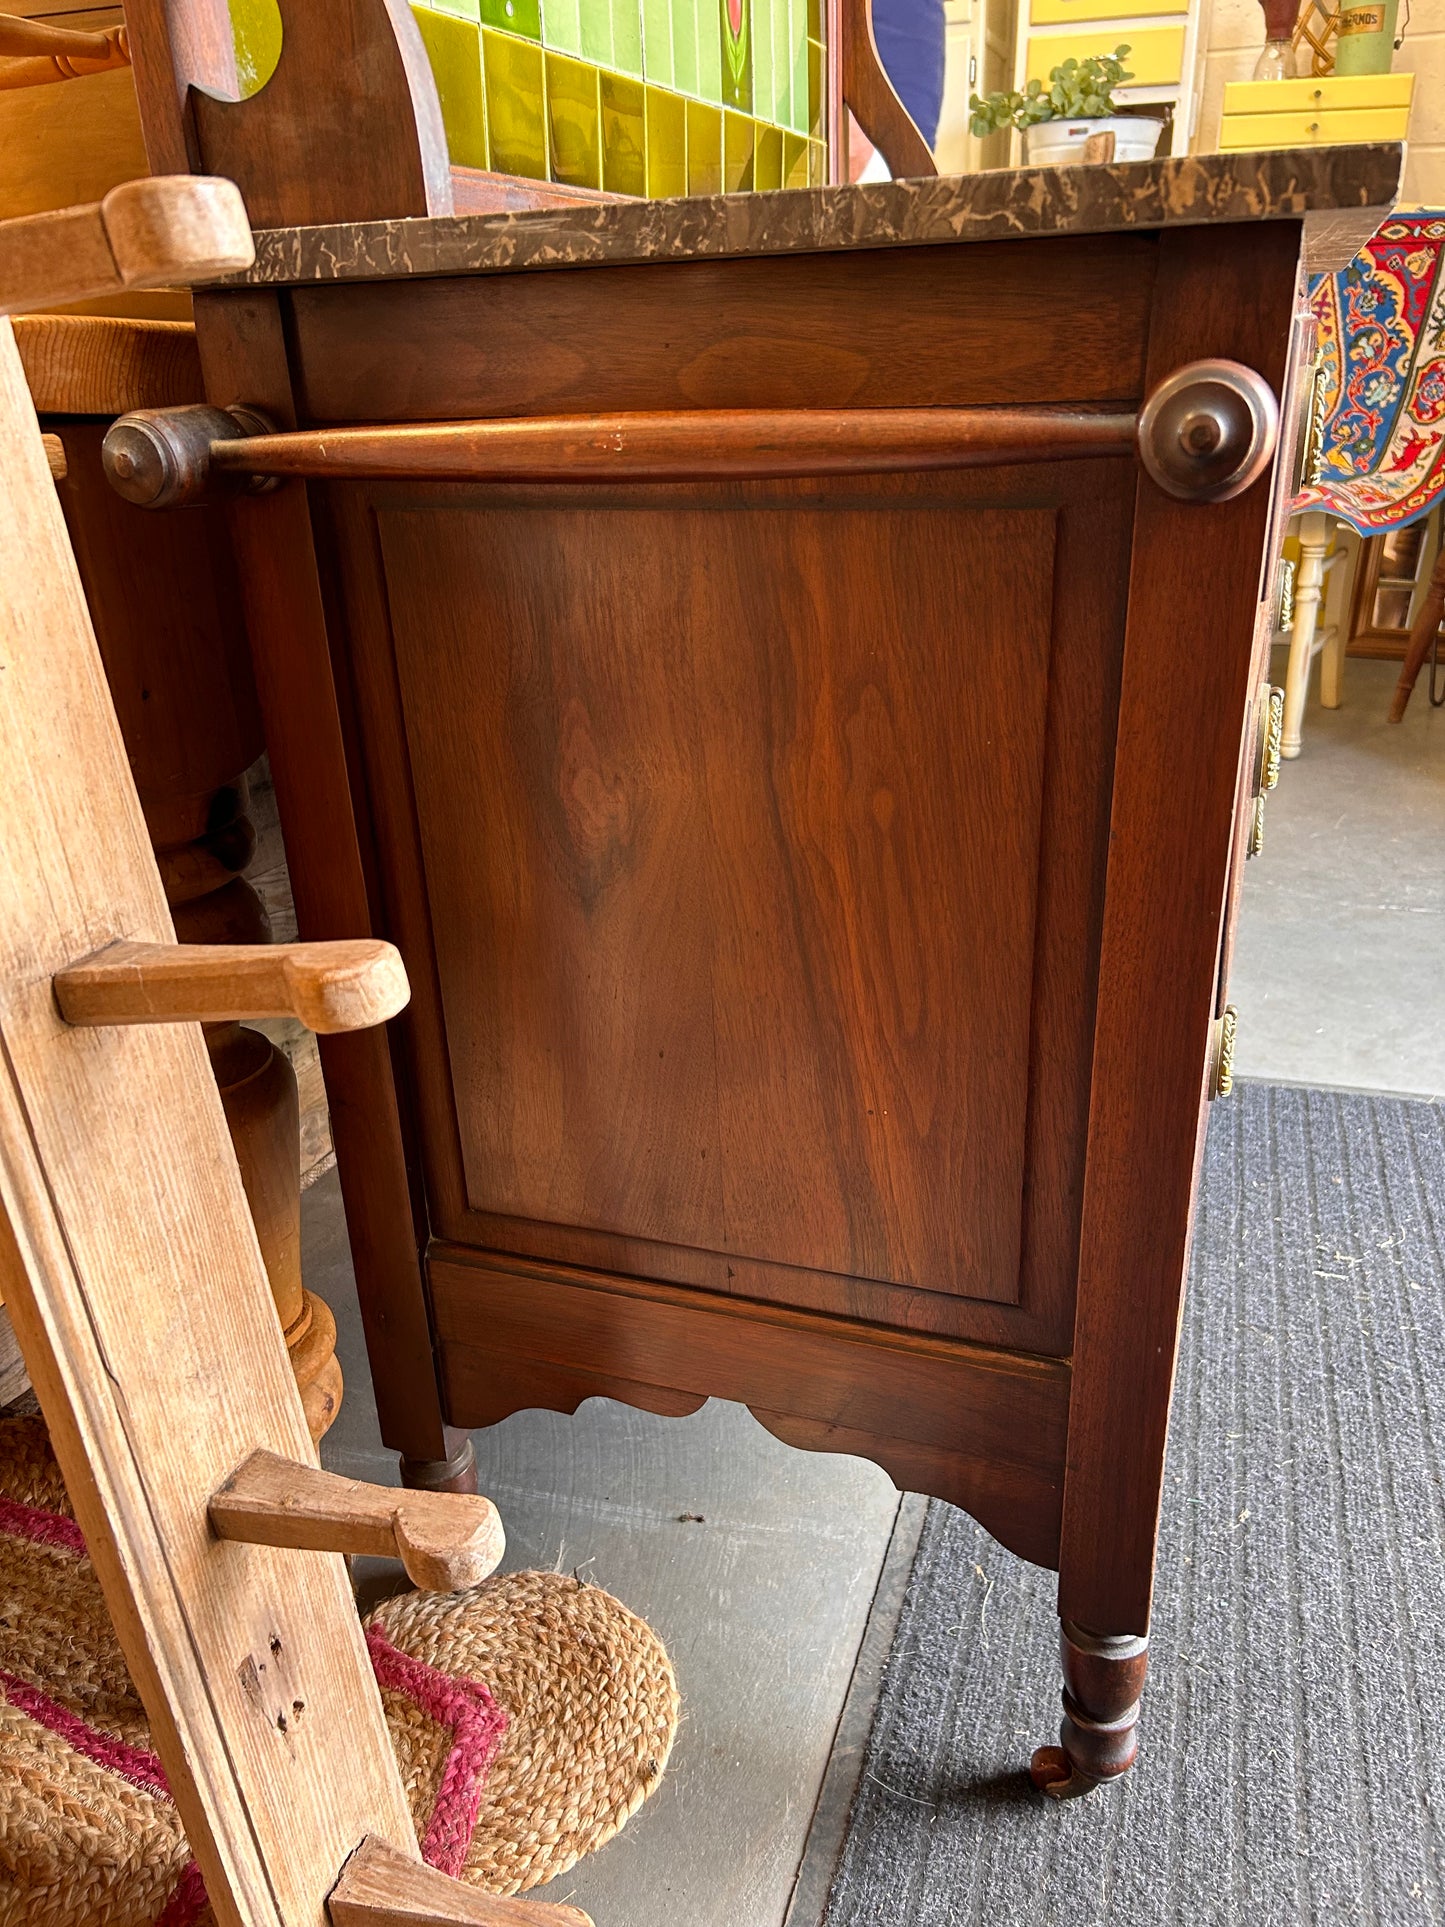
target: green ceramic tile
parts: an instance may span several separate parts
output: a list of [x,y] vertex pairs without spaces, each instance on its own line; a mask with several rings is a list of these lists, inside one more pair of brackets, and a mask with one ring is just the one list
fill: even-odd
[[749,0],[718,0],[718,25],[721,65],[722,97],[724,105],[742,112],[751,112],[753,103],[752,86],[752,54],[750,33]]
[[413,8],[437,86],[450,158],[456,164],[484,169],[489,165],[483,91],[479,29],[473,22],[448,13]]
[[547,180],[548,165],[544,100],[543,53],[534,43],[483,29],[482,36],[490,143],[490,164],[493,169]]
[[538,41],[542,40],[541,17],[539,0],[480,0],[480,17],[483,25]]
[[688,192],[687,147],[687,104],[681,95],[648,86],[646,92],[647,146],[647,193],[654,198],[682,196]]
[[542,0],[541,10],[543,43],[548,49],[574,55],[582,53],[581,26],[579,0]]
[[552,180],[597,189],[602,185],[598,70],[592,66],[548,51],[545,58]]
[[789,0],[788,43],[788,63],[789,79],[787,124],[796,134],[807,135],[806,61],[808,0]]
[[600,76],[600,86],[603,156],[603,186],[607,191],[644,197],[647,191],[646,168],[645,90],[640,82],[604,71]]
[[643,71],[642,21],[640,0],[612,0],[613,65],[626,74],[641,78]]
[[808,183],[808,142],[794,134],[786,132],[783,136],[783,185],[788,188],[806,187]]
[[671,38],[673,69],[673,84],[680,91],[695,95],[698,91],[698,74],[695,0],[671,0]]
[[650,84],[671,88],[676,84],[675,79],[672,42],[672,13],[671,0],[642,0],[643,68],[646,79]]
[[716,194],[723,192],[722,139],[722,114],[718,108],[689,100],[686,107],[688,193],[693,194]]
[[611,66],[613,62],[612,29],[612,12],[610,0],[579,0],[580,47],[583,57],[605,66]]
[[807,130],[811,139],[823,138],[823,98],[825,66],[824,50],[817,42],[809,41],[807,48],[807,85],[808,115]]
[[773,0],[750,0],[749,40],[753,71],[752,94],[753,109],[756,115],[770,121],[775,118],[773,74],[773,39],[772,26]]
[[721,37],[719,21],[719,0],[695,0],[695,8],[699,77],[698,95],[712,104],[721,106],[723,98]]
[[825,144],[821,141],[808,142],[809,164],[808,178],[810,186],[819,186],[827,183],[827,152]]
[[758,191],[778,190],[782,185],[783,134],[777,127],[758,124],[755,137],[754,188]]
[[729,193],[752,190],[754,176],[754,124],[750,117],[725,111],[724,118],[724,191]]
[[771,117],[774,122],[785,127],[791,125],[791,53],[789,0],[772,0],[772,61],[773,91]]
[[[479,5],[481,0],[426,0],[427,10],[448,14],[477,22],[480,18]],[[234,23],[240,10],[254,6],[256,0],[230,0],[230,9]],[[419,13],[423,9],[414,4],[413,11]]]

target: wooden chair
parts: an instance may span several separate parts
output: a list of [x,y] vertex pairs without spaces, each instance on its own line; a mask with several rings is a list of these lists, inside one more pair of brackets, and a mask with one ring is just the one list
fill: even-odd
[[[283,1347],[199,1023],[286,1012],[324,1030],[378,1024],[406,1002],[406,979],[394,950],[382,943],[265,949],[176,945],[8,322],[0,321],[0,785],[0,1274],[66,1481],[218,1921],[235,1927],[373,1927],[405,1922],[581,1927],[577,1910],[482,1897],[422,1865],[341,1556],[355,1550],[399,1552],[424,1584],[469,1584],[497,1563],[501,1528],[488,1502],[359,1487],[320,1472]],[[104,204],[0,226],[0,317],[30,305],[244,266],[252,249],[240,199],[225,182],[172,178],[118,189]]]

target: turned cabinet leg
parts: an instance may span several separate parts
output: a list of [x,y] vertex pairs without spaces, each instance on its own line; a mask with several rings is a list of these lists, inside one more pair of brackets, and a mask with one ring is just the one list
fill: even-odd
[[1029,1775],[1037,1789],[1057,1800],[1089,1794],[1102,1782],[1120,1777],[1133,1765],[1137,1750],[1136,1728],[1147,1667],[1147,1638],[1136,1636],[1099,1636],[1066,1621],[1061,1622],[1061,1650],[1064,1684],[1060,1746],[1040,1747],[1033,1756]]
[[478,1476],[474,1448],[470,1436],[463,1434],[458,1448],[450,1458],[433,1460],[411,1459],[404,1456],[400,1459],[401,1482],[406,1487],[418,1490],[455,1492],[473,1494],[478,1491]]

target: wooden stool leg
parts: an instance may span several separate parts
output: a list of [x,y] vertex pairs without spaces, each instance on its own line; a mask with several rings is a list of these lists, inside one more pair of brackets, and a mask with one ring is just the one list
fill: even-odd
[[302,1286],[299,1163],[299,1108],[296,1077],[288,1058],[257,1030],[230,1023],[203,1027],[211,1060],[278,1315],[312,1437],[319,1442],[340,1409],[343,1388],[340,1367],[335,1357],[336,1323],[328,1306]]
[[1442,539],[1429,582],[1407,642],[1405,657],[1392,699],[1388,719],[1393,725],[1401,722],[1420,672],[1445,615],[1445,539]]
[[473,1494],[478,1491],[478,1476],[474,1448],[470,1436],[463,1434],[457,1451],[449,1459],[427,1460],[400,1458],[401,1483],[410,1489]]
[[1285,758],[1294,759],[1301,753],[1302,724],[1321,605],[1325,555],[1329,538],[1329,520],[1323,512],[1313,511],[1301,516],[1299,529],[1300,563],[1296,585],[1294,623],[1288,658],[1282,752]]
[[[300,1239],[300,1126],[296,1077],[288,1060],[262,1032],[232,1022],[203,1027],[265,1267],[313,1440],[323,1437],[340,1408],[344,1383],[335,1353],[336,1325],[329,1307],[302,1286]],[[239,781],[212,796],[204,813],[212,826],[206,834],[177,844],[165,843],[160,813],[147,811],[179,942],[188,943],[269,943],[270,925],[264,905],[239,870],[249,861],[256,840],[245,810],[245,786]]]
[[1064,1679],[1063,1710],[1059,1747],[1040,1747],[1034,1754],[1029,1774],[1036,1788],[1057,1800],[1092,1793],[1102,1781],[1118,1778],[1133,1765],[1137,1750],[1136,1728],[1147,1667],[1147,1639],[1136,1636],[1098,1636],[1064,1620],[1061,1624],[1061,1653]]

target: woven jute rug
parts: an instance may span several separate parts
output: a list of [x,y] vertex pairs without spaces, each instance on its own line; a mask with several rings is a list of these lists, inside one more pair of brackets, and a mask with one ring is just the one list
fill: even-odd
[[[555,1573],[525,1572],[499,1577],[456,1595],[412,1594],[385,1602],[365,1622],[367,1643],[423,1854],[429,1863],[495,1894],[512,1894],[550,1880],[617,1833],[659,1782],[676,1732],[679,1700],[668,1656],[653,1631],[603,1590]],[[0,1927],[211,1927],[212,1914],[40,1419],[0,1419]]]

